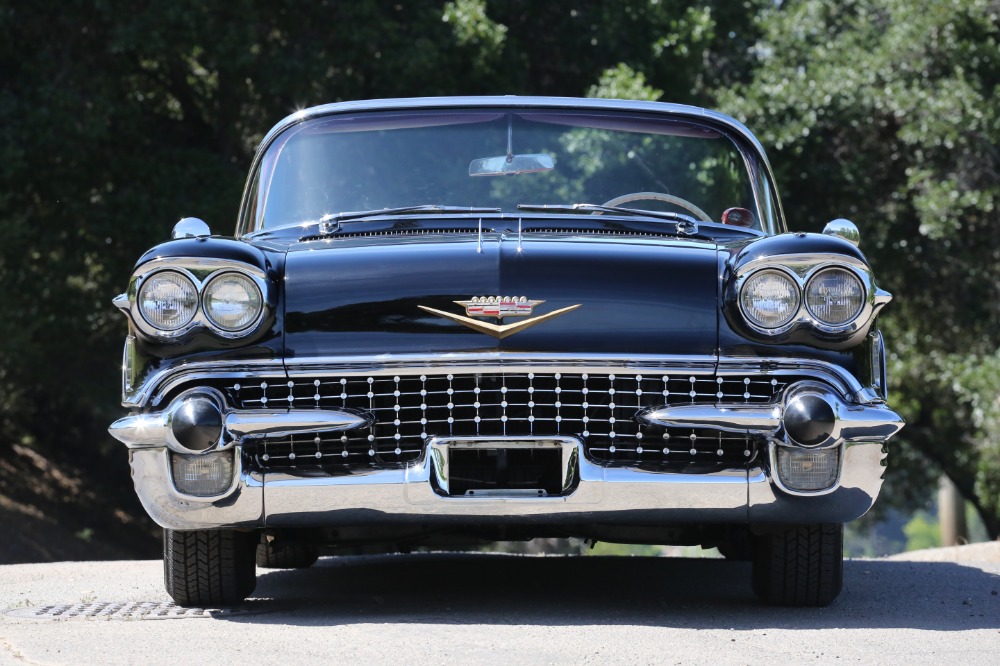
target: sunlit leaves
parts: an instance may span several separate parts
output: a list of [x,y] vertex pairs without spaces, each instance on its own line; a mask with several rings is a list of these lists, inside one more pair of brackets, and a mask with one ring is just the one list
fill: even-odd
[[663,96],[663,92],[647,84],[645,76],[640,72],[635,71],[625,63],[618,63],[615,67],[607,69],[601,74],[597,83],[589,88],[587,92],[587,97],[635,100],[654,101],[660,100]]
[[[985,505],[1000,505],[1000,494],[985,480],[997,466],[998,429],[983,425],[1000,385],[986,370],[994,365],[1000,338],[1000,243],[995,220],[1000,198],[1000,106],[996,103],[1000,82],[1000,7],[989,0],[922,1],[860,0],[838,3],[807,0],[783,2],[761,12],[759,24],[764,36],[753,48],[757,62],[751,84],[719,92],[722,106],[757,130],[778,169],[791,228],[818,231],[826,220],[840,215],[854,218],[862,232],[862,247],[874,263],[880,283],[897,296],[882,321],[895,354],[893,390],[910,424],[899,439],[917,446],[957,480],[965,493]],[[1000,525],[994,510],[992,530]]]

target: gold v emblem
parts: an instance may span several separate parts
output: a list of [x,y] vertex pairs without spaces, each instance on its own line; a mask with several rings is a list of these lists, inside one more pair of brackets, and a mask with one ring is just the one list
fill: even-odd
[[477,331],[502,339],[542,322],[579,308],[581,304],[571,306],[559,309],[549,313],[528,319],[512,324],[496,325],[483,322],[463,316],[423,306],[417,306],[422,310],[454,321]]

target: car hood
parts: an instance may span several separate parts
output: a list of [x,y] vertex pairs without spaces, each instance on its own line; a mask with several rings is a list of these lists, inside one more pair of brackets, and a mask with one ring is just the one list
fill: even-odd
[[[617,356],[648,354],[667,356],[716,354],[718,343],[720,283],[717,245],[711,241],[573,236],[480,237],[445,234],[402,239],[340,238],[292,244],[286,257],[284,286],[286,359],[343,359],[353,356],[505,352]],[[487,296],[515,297],[538,302],[529,315],[498,318],[476,316],[459,303]],[[524,323],[524,329],[503,336],[479,331],[455,317],[496,326]]]

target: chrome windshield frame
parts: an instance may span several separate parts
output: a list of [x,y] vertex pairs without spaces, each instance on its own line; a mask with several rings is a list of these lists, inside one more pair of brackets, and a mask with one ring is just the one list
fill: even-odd
[[749,164],[750,156],[748,149],[755,154],[758,167],[762,169],[770,187],[770,193],[778,204],[772,220],[761,220],[766,235],[774,235],[786,231],[784,216],[773,173],[765,152],[759,141],[742,123],[727,115],[698,107],[656,102],[548,97],[484,96],[370,100],[335,103],[304,109],[290,115],[279,122],[265,135],[254,156],[244,190],[237,220],[236,237],[242,237],[260,230],[254,227],[258,216],[251,213],[257,208],[254,194],[257,190],[256,181],[263,160],[270,146],[285,130],[312,119],[343,114],[372,111],[404,111],[450,110],[496,108],[518,110],[544,109],[559,110],[636,112],[662,116],[671,120],[685,120],[707,125],[733,140],[748,166],[748,175],[758,211],[762,213],[773,207],[762,199],[768,194],[762,191]]

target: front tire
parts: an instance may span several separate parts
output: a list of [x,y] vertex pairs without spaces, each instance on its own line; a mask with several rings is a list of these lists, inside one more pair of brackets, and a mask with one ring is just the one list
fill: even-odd
[[842,590],[843,576],[843,524],[816,524],[790,527],[783,530],[756,536],[754,540],[753,567],[753,588],[758,597],[768,604],[786,606],[828,606]]
[[255,552],[258,537],[255,532],[240,532],[232,530],[209,530],[181,531],[164,529],[163,535],[164,551],[164,577],[166,590],[178,605],[203,607],[235,605],[241,602],[252,593],[256,585]]

